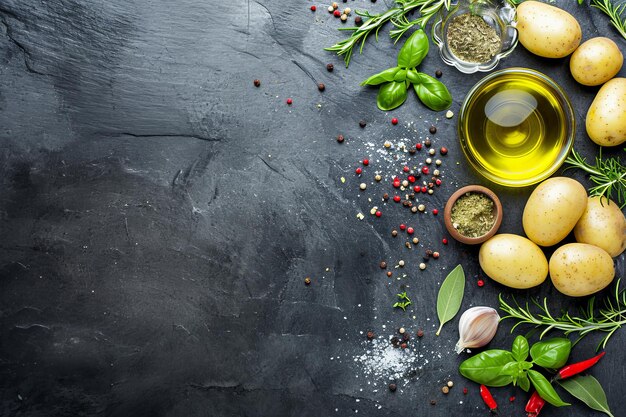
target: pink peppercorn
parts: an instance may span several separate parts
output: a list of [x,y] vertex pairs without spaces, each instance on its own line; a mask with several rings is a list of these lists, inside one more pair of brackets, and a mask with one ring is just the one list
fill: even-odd
[[310,8],[310,10],[314,12],[315,10],[316,12],[316,6],[314,5],[313,4]]
[[463,389],[463,394],[466,395],[467,395],[468,391],[468,389],[469,388],[465,387]]
[[439,209],[433,209],[432,212],[433,215],[437,215],[439,211],[437,210]]
[[445,238],[443,238],[442,241],[443,244],[446,245],[448,244],[448,240]]
[[422,149],[422,145],[421,143],[417,143],[415,146],[417,150],[421,150]]
[[485,284],[485,282],[481,279],[480,278],[477,282],[478,287],[483,287]]
[[393,197],[394,202],[399,202],[401,201],[401,197],[397,195]]
[[361,175],[362,173],[362,168],[359,167],[355,169],[355,173],[358,175]]
[[341,16],[341,12],[339,10],[335,10],[333,13],[333,14],[335,17],[339,17]]
[[293,102],[294,101],[290,98],[289,97],[286,101],[286,102],[287,105],[291,105]]
[[422,186],[421,191],[423,193],[427,193],[427,188],[426,186]]
[[394,125],[397,125],[398,123],[398,119],[394,117],[394,118],[391,119],[391,123]]
[[377,217],[381,217],[382,216],[382,212],[378,210],[375,212],[375,216]]
[[410,174],[407,178],[410,183],[414,183],[416,180],[417,179],[413,176],[411,175]]
[[414,233],[414,231],[413,227],[408,227],[407,229],[407,233],[410,235]]
[[400,224],[399,228],[404,231],[406,229],[406,225],[404,224]]
[[369,166],[369,161],[368,159],[364,159],[363,161],[363,165],[367,166],[368,164]]
[[429,167],[427,166],[423,166],[421,169],[422,173],[426,175],[430,174],[429,173]]
[[395,188],[399,188],[401,184],[399,180],[398,181],[394,181],[393,184],[393,185]]
[[421,191],[420,187],[416,185],[416,186],[413,187],[414,192],[419,193]]
[[435,182],[437,186],[440,186],[442,182],[440,179],[437,179]]
[[403,172],[409,172],[410,170],[411,169],[407,166],[404,166],[403,168]]

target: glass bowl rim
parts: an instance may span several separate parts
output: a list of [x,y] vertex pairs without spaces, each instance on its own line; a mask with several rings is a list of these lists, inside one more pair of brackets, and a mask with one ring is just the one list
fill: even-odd
[[[460,145],[466,159],[474,170],[493,183],[504,186],[513,187],[524,187],[536,184],[548,178],[561,167],[573,147],[576,135],[576,123],[575,114],[570,100],[565,91],[552,78],[541,72],[533,69],[520,67],[511,67],[493,72],[480,79],[467,93],[460,109],[457,124],[457,129]],[[475,157],[465,144],[465,136],[462,129],[463,121],[467,115],[468,104],[480,88],[507,74],[520,74],[535,77],[554,91],[564,112],[568,130],[566,139],[558,155],[547,169],[540,174],[523,180],[508,180],[492,173],[476,161]]]

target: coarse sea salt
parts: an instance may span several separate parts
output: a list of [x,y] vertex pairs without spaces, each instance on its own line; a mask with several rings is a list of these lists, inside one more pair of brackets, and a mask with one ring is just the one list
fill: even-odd
[[404,349],[394,347],[389,340],[382,338],[377,338],[367,343],[367,349],[364,354],[354,356],[354,361],[361,366],[362,372],[365,376],[374,380],[384,382],[392,380],[396,381],[404,378],[408,378],[410,374],[414,374],[414,371],[422,368],[423,362],[419,360],[419,355],[410,348]]

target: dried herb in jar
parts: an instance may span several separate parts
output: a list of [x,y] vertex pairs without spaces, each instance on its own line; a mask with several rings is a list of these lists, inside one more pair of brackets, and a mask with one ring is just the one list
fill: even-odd
[[481,193],[472,193],[470,192],[458,198],[452,207],[451,212],[451,219],[453,226],[458,232],[464,236],[472,238],[483,236],[490,230],[495,222],[494,209],[494,203],[489,197]]
[[466,13],[461,15],[454,17],[450,23],[447,30],[447,39],[448,45],[452,53],[458,58],[466,62],[481,63],[491,60],[495,55],[499,53],[502,47],[502,42],[495,29],[486,22],[481,16],[469,13]]

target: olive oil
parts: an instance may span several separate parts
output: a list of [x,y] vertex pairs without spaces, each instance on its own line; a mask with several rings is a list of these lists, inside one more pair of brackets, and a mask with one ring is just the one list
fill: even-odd
[[571,107],[556,85],[552,85],[529,70],[522,70],[511,73],[504,72],[469,93],[460,115],[459,126],[461,145],[472,165],[484,175],[493,181],[504,185],[517,186],[528,185],[542,180],[556,171],[565,158],[573,139],[573,128],[571,118]]

